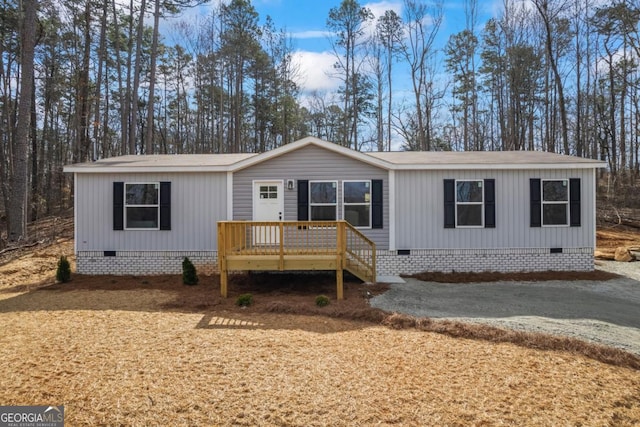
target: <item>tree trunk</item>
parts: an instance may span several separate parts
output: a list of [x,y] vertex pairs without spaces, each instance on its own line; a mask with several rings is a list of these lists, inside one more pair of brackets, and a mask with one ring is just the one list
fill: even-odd
[[36,25],[36,0],[23,0],[23,12],[21,26],[21,66],[20,95],[18,107],[18,119],[16,125],[16,140],[13,152],[13,173],[10,178],[11,198],[10,196],[8,215],[9,221],[8,240],[13,242],[27,239],[26,223],[27,213],[28,169],[28,143],[30,128],[32,93],[33,88],[35,39]]
[[[103,69],[106,57],[106,27],[108,7],[108,3],[104,1],[101,20],[100,37],[98,56],[98,63],[94,99],[95,103],[94,108],[93,138],[93,152],[92,156],[93,160],[97,160],[100,156],[97,149],[99,137],[100,119],[100,115],[101,111],[100,106]],[[102,125],[105,126],[106,122]]]
[[159,27],[160,13],[160,0],[155,0],[153,36],[152,40],[149,88],[148,100],[147,121],[145,139],[145,146],[146,154],[153,154],[154,120],[155,80],[156,74],[156,66],[158,50]]
[[130,102],[131,102],[129,122],[129,154],[136,154],[136,143],[138,112],[138,106],[139,96],[138,91],[140,83],[141,62],[144,25],[144,17],[146,5],[146,1],[142,0],[140,7],[140,15],[138,24],[136,44],[136,54],[134,70],[134,80],[132,89]]
[[88,129],[89,115],[89,90],[90,80],[89,73],[91,49],[91,2],[86,0],[84,28],[84,41],[82,62],[78,76],[78,84],[76,102],[76,140],[75,161],[83,162],[92,157],[92,153],[90,153],[90,147],[91,143],[89,139]]
[[30,130],[29,135],[31,143],[31,186],[30,197],[28,197],[28,203],[31,207],[30,217],[30,221],[36,221],[38,217],[38,208],[40,200],[38,167],[40,162],[38,161],[39,157],[39,147],[37,135],[36,97],[35,88],[35,79],[32,74],[32,83],[30,117]]

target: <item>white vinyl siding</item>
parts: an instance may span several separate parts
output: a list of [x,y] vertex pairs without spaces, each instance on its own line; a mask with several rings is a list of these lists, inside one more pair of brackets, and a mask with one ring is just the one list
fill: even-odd
[[[226,191],[226,173],[149,173],[143,174],[118,173],[114,174],[82,174],[78,176],[76,190],[76,221],[77,247],[79,251],[141,251],[145,250],[160,251],[209,251],[217,249],[217,221],[227,220]],[[172,218],[171,230],[151,233],[145,230],[113,231],[113,183],[118,181],[131,183],[142,182],[171,182],[171,214]]]
[[[433,171],[395,171],[395,205],[396,249],[415,249],[530,248],[572,248],[593,247],[595,243],[595,231],[594,169],[525,170],[490,170]],[[453,178],[461,180],[495,179],[495,199],[496,203],[495,228],[458,228],[454,233],[443,227],[444,213],[442,206],[444,195],[443,180]],[[531,178],[559,180],[581,178],[581,195],[582,227],[530,227],[530,199],[529,182]]]
[[383,180],[383,228],[376,229],[372,228],[361,230],[365,235],[376,243],[378,249],[387,249],[389,244],[389,230],[391,226],[389,218],[389,173],[385,170],[359,161],[325,149],[317,146],[307,146],[233,173],[233,220],[252,220],[251,181],[258,180],[280,179],[286,182],[293,179],[295,186],[291,190],[284,188],[284,211],[283,220],[288,221],[297,220],[297,188],[299,180],[318,181],[337,181],[337,198],[338,206],[337,211],[338,219],[343,219],[343,181]]

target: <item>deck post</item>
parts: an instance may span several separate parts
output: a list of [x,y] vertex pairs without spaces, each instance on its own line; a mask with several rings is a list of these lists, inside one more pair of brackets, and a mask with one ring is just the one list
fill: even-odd
[[346,231],[345,226],[343,222],[337,222],[336,227],[336,236],[337,240],[336,244],[337,248],[336,280],[337,286],[337,300],[344,300],[343,283],[343,274],[344,260],[346,240]]
[[223,298],[227,298],[228,278],[226,263],[226,256],[225,252],[226,246],[226,230],[225,223],[221,222],[218,222],[218,261],[220,277],[220,293]]

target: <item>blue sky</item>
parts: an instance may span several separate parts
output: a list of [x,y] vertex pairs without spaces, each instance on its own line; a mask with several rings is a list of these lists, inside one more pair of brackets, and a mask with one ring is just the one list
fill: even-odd
[[[276,27],[286,29],[291,36],[296,54],[296,58],[299,62],[303,81],[299,82],[307,92],[314,90],[325,91],[331,91],[335,89],[337,81],[329,77],[331,66],[335,61],[327,35],[326,23],[330,9],[339,6],[341,0],[319,0],[315,1],[293,0],[254,0],[253,4],[263,21],[268,14],[273,19]],[[436,45],[437,49],[444,47],[450,35],[463,30],[465,26],[464,0],[444,1],[444,18]],[[382,1],[367,2],[361,1],[361,5],[367,7],[377,16],[383,14],[385,10],[393,9],[398,14],[402,15],[402,0],[386,0]],[[498,8],[496,2],[478,0],[478,24],[481,28],[488,18],[494,14]]]
[[[291,37],[295,54],[295,60],[299,69],[299,77],[297,81],[305,95],[316,91],[322,94],[335,92],[340,83],[329,75],[336,60],[331,48],[326,24],[330,9],[339,6],[341,0],[252,0],[252,4],[259,14],[261,25],[268,15],[272,18],[277,29],[285,29]],[[436,49],[443,49],[450,35],[463,30],[465,26],[465,0],[444,0],[444,18],[435,45]],[[477,0],[478,15],[477,24],[480,32],[489,17],[496,15],[501,8],[502,0]],[[368,7],[376,17],[391,9],[402,16],[402,0],[361,1],[361,6]],[[206,6],[199,8],[199,14],[208,14],[211,6],[225,0],[214,0]],[[196,10],[183,15],[183,19],[198,14]],[[400,79],[402,83],[409,85],[407,80]]]

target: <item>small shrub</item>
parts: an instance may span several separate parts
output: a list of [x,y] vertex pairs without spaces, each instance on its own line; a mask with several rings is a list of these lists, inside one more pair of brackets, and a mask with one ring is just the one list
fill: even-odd
[[198,279],[196,269],[192,262],[186,257],[185,257],[182,264],[182,276],[183,284],[188,285],[195,285],[198,283]]
[[249,294],[243,294],[237,297],[236,304],[237,305],[241,307],[247,307],[253,304],[253,298],[252,294],[248,293]]
[[65,256],[61,256],[57,264],[56,279],[59,282],[65,283],[71,281],[71,271],[69,262]]
[[320,295],[315,298],[315,304],[320,307],[324,307],[330,304],[330,300],[327,296],[323,295]]

